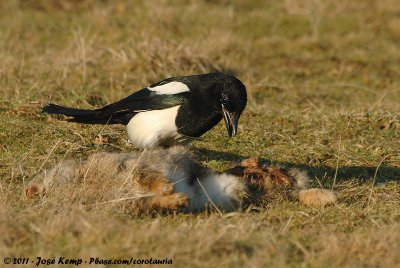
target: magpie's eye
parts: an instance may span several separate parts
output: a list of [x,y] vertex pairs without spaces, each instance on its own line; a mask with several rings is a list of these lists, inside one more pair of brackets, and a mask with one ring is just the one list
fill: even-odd
[[221,103],[225,105],[226,104],[228,103],[228,97],[226,95],[222,95],[221,98]]

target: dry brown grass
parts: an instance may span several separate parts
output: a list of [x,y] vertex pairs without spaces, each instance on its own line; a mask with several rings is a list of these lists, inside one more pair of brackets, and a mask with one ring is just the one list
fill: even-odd
[[[276,2],[254,1],[54,1],[15,1],[0,1],[0,231],[0,253],[5,256],[54,256],[145,257],[172,258],[177,266],[238,266],[242,265],[284,267],[292,266],[321,267],[399,267],[400,171],[399,139],[400,135],[400,72],[398,66],[400,58],[398,17],[400,7],[395,0],[371,1],[290,1]],[[306,207],[294,202],[272,201],[265,208],[224,215],[205,213],[194,215],[161,215],[138,217],[98,207],[91,208],[60,202],[28,201],[23,196],[23,189],[38,172],[64,159],[81,159],[96,151],[125,151],[133,149],[126,142],[125,129],[118,127],[82,126],[56,120],[38,113],[42,105],[50,101],[72,106],[91,107],[116,100],[139,88],[168,76],[211,71],[216,69],[233,73],[246,84],[249,94],[248,106],[240,122],[239,137],[228,140],[221,124],[194,144],[206,165],[222,171],[248,155],[262,157],[274,163],[305,169],[311,175],[313,187],[333,188],[339,195],[339,204],[321,209]]]

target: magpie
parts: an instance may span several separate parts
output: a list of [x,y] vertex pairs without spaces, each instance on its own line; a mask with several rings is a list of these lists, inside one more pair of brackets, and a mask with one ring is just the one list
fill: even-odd
[[178,144],[185,144],[202,135],[211,129],[224,118],[227,131],[230,137],[235,136],[237,132],[238,120],[246,105],[247,101],[246,89],[243,83],[235,77],[221,73],[209,73],[196,75],[172,77],[165,79],[140,90],[116,102],[95,110],[69,108],[53,104],[49,104],[43,108],[42,112],[52,114],[60,114],[70,117],[68,121],[86,124],[121,124],[126,125],[129,139],[134,145],[141,149],[147,148],[166,147]]

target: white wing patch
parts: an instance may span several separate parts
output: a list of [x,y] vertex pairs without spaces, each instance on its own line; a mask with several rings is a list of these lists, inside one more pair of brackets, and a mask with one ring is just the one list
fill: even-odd
[[181,92],[186,92],[190,91],[190,90],[187,85],[181,82],[177,82],[176,81],[153,87],[148,87],[149,90],[152,91],[156,92],[157,95],[174,94],[183,93]]

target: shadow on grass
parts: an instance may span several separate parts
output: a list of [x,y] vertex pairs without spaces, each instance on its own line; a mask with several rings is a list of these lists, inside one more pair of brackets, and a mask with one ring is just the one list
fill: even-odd
[[[276,165],[296,168],[307,171],[309,176],[312,180],[316,178],[321,179],[322,178],[326,179],[325,183],[329,184],[336,174],[337,182],[356,179],[361,182],[368,182],[376,176],[375,182],[379,182],[396,181],[400,182],[400,168],[398,168],[391,166],[380,165],[378,169],[376,166],[352,166],[338,167],[338,169],[332,167],[321,165],[315,166],[317,165],[296,164],[287,162],[272,162]],[[203,148],[196,148],[195,151],[201,160],[233,161],[238,163],[247,157],[231,153],[220,152]],[[269,164],[273,163],[268,159],[261,159],[261,161]]]

